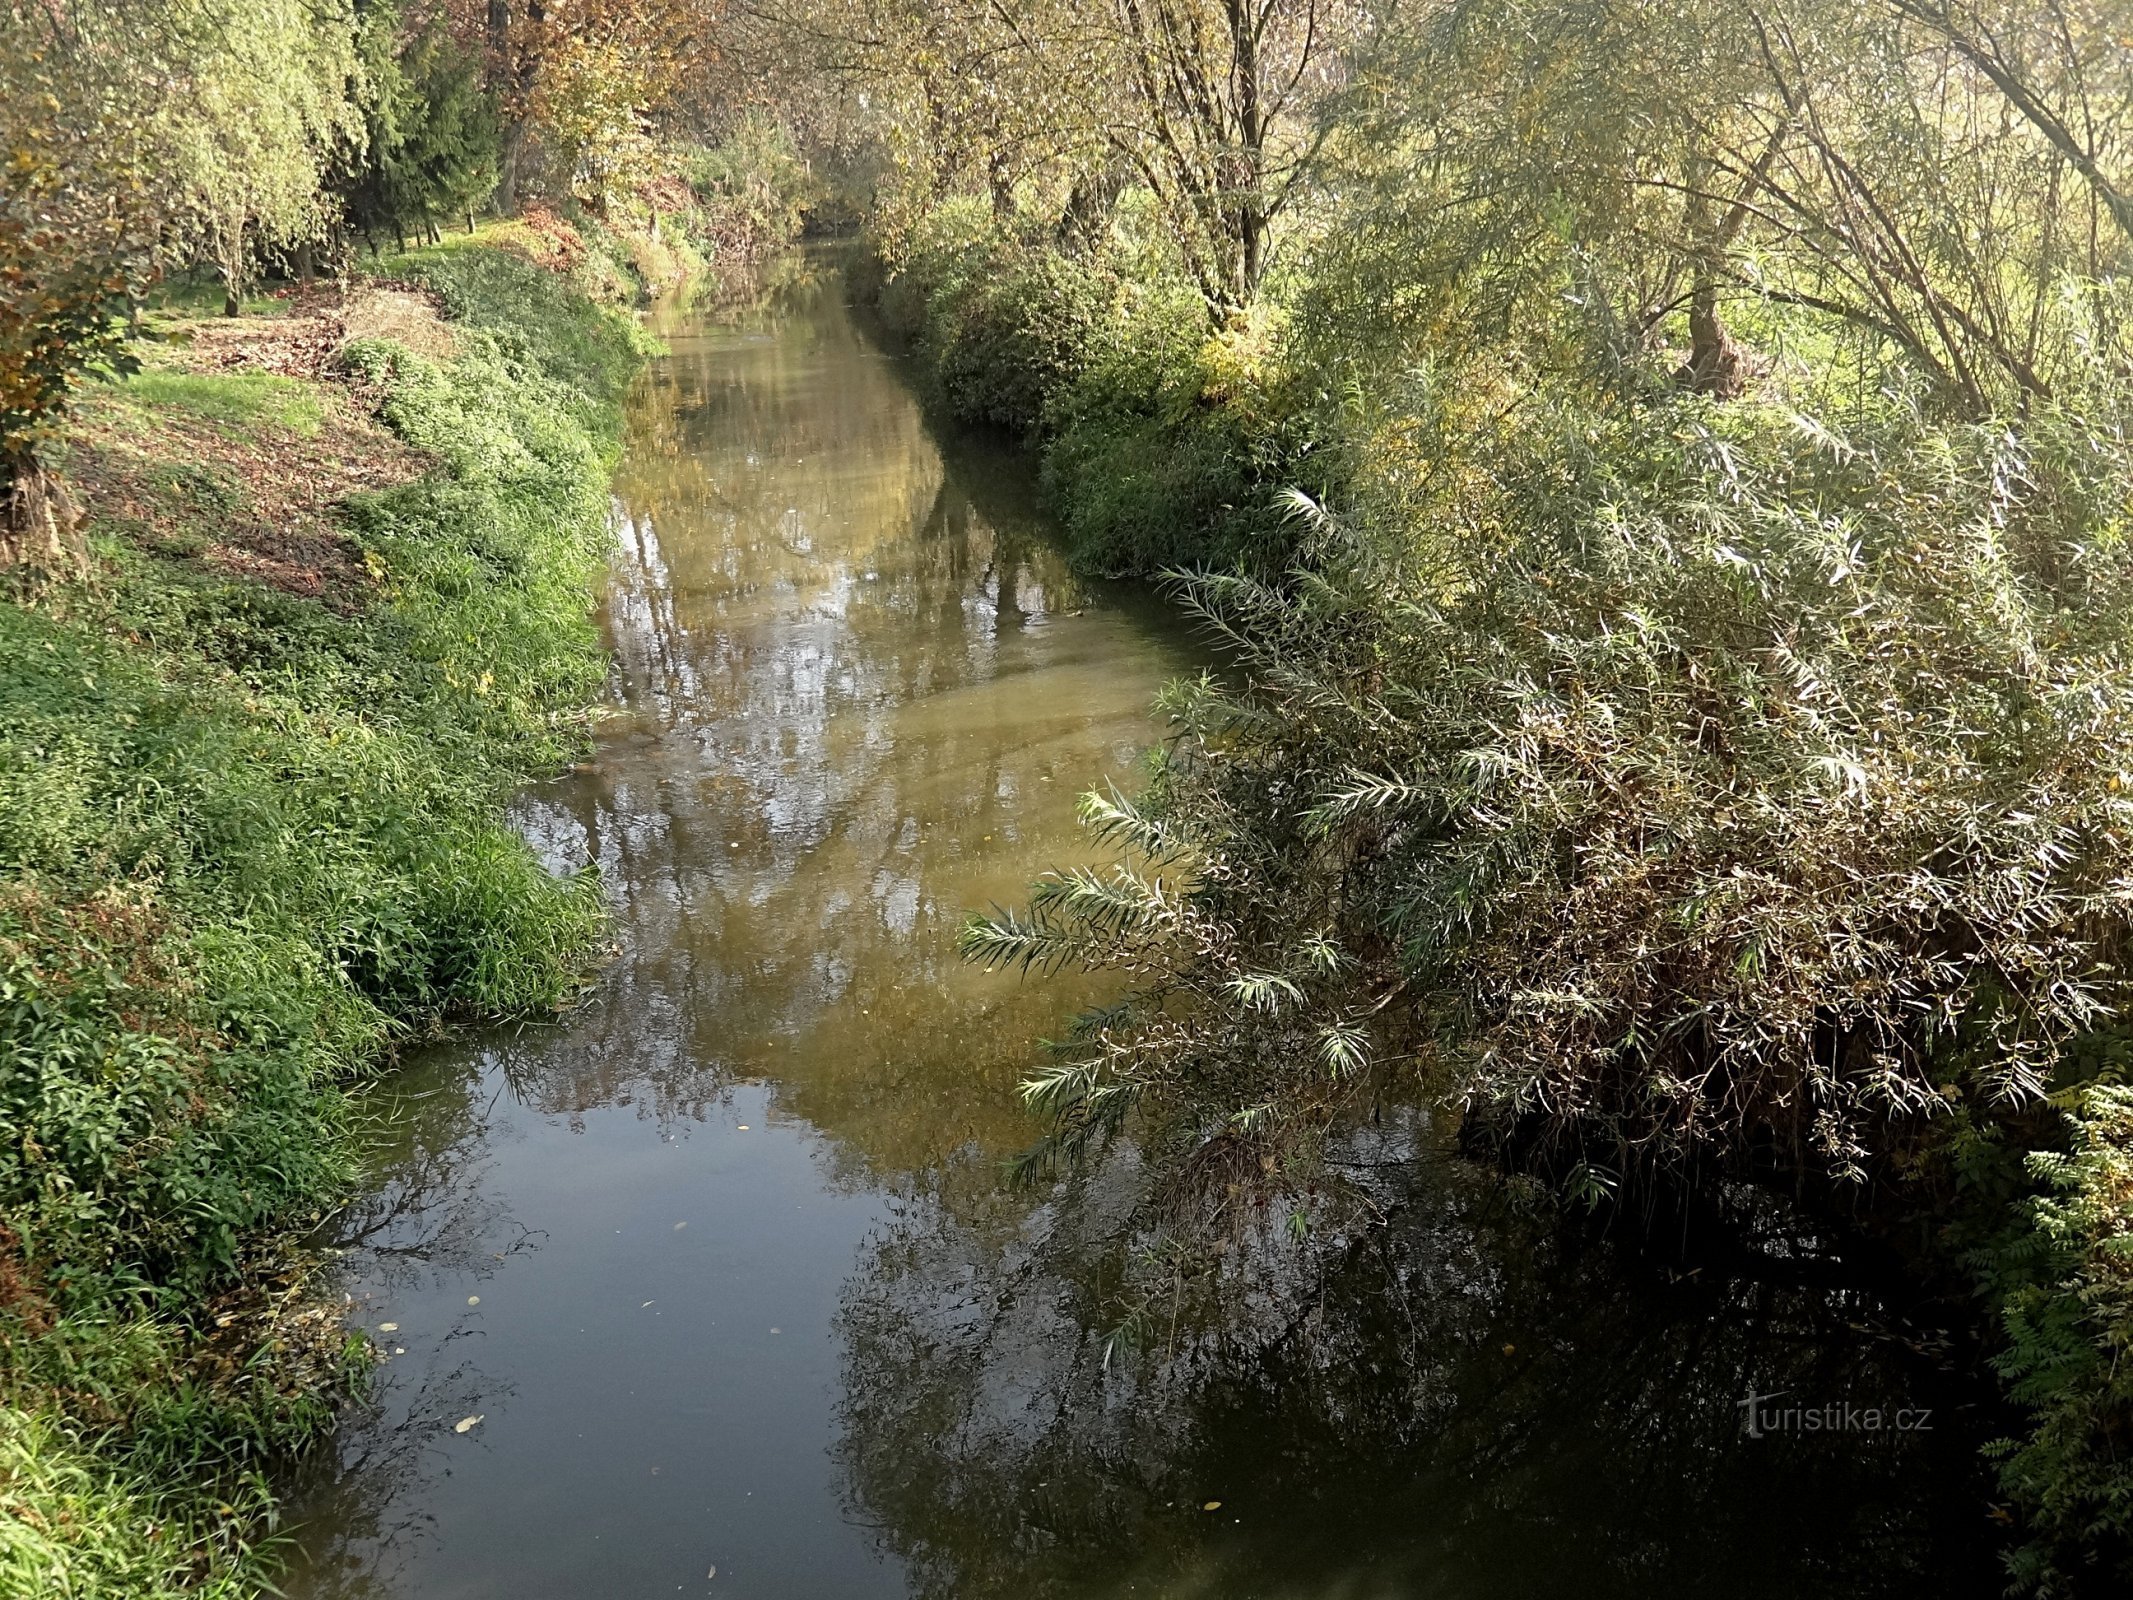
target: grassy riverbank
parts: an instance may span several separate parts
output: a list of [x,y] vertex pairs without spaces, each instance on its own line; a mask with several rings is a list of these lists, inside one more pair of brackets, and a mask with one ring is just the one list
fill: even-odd
[[230,321],[153,316],[140,375],[86,393],[58,462],[85,502],[95,568],[86,581],[13,587],[0,608],[0,1217],[0,1596],[252,1594],[271,1569],[258,1544],[273,1522],[265,1467],[327,1428],[332,1398],[365,1364],[292,1240],[351,1180],[345,1085],[396,1046],[457,1019],[540,1010],[564,1002],[584,976],[601,924],[595,884],[549,877],[504,820],[503,802],[527,776],[569,758],[604,670],[588,608],[607,537],[606,479],[619,432],[619,394],[644,347],[631,319],[485,236],[384,262],[391,279]]

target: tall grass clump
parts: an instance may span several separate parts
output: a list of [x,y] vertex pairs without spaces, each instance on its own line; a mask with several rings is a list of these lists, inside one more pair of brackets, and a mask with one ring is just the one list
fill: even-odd
[[[371,582],[364,595],[305,599],[93,523],[100,568],[88,583],[21,590],[0,617],[0,1122],[0,1489],[12,1512],[0,1537],[0,1594],[249,1593],[268,1571],[257,1542],[273,1525],[266,1467],[320,1432],[364,1352],[303,1289],[307,1263],[278,1239],[317,1216],[352,1178],[345,1087],[353,1070],[446,1021],[555,1007],[579,985],[601,926],[596,884],[546,872],[502,814],[513,788],[575,747],[604,668],[587,612],[603,544],[618,391],[637,349],[629,327],[511,260],[465,247],[416,263],[462,320],[446,360],[368,340],[341,355],[388,425],[433,463],[415,481],[354,497],[344,515]],[[299,435],[272,433],[262,447],[301,450]]]

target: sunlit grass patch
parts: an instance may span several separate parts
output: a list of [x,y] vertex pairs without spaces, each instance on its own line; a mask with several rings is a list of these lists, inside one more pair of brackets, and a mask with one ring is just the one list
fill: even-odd
[[64,1595],[70,1600],[152,1600],[181,1592],[208,1600],[240,1600],[258,1593],[256,1580],[264,1576],[243,1540],[231,1541],[229,1531],[242,1525],[238,1507],[203,1506],[183,1493],[160,1492],[147,1477],[115,1466],[97,1453],[94,1438],[85,1440],[47,1417],[0,1406],[0,1595]]
[[143,405],[175,410],[234,427],[263,423],[306,437],[317,436],[324,422],[324,405],[317,389],[298,380],[262,373],[201,374],[151,369],[136,374],[125,385],[126,396]]

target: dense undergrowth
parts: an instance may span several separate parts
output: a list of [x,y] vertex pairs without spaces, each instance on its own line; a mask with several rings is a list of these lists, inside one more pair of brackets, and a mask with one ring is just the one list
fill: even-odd
[[1278,325],[1246,318],[1215,329],[1152,214],[1128,202],[1103,240],[1070,248],[1043,229],[1002,225],[977,200],[954,200],[919,217],[904,238],[874,242],[855,269],[855,290],[910,353],[935,404],[956,422],[1008,431],[1039,449],[1047,498],[1063,525],[1069,556],[1080,570],[1096,574],[1151,576],[1168,567],[1215,565],[1279,574],[1291,559],[1296,529],[1281,496],[1293,486],[1324,493],[1336,468],[1320,448],[1323,400],[1283,358]]
[[[715,143],[683,144],[661,153],[660,172],[631,192],[610,197],[596,213],[566,194],[536,202],[515,219],[493,226],[488,236],[555,273],[598,303],[629,304],[681,290],[696,299],[745,298],[753,293],[765,263],[827,217],[833,205],[828,189],[813,173],[784,128],[759,114],[743,117]],[[450,236],[435,234],[441,250]]]
[[[587,603],[607,532],[606,484],[623,382],[641,353],[633,324],[523,259],[475,240],[389,262],[392,274],[428,286],[451,317],[447,346],[425,355],[385,339],[350,340],[322,384],[245,372],[191,375],[165,361],[89,403],[71,459],[83,477],[125,461],[124,493],[89,497],[95,569],[84,582],[17,586],[0,617],[0,1126],[0,1386],[0,1594],[142,1598],[170,1592],[253,1593],[270,1571],[258,1544],[273,1522],[264,1468],[327,1426],[333,1396],[367,1357],[307,1289],[308,1265],[282,1238],[318,1215],[351,1178],[345,1093],[352,1072],[445,1020],[554,1007],[579,984],[601,926],[596,885],[548,875],[504,820],[502,802],[525,775],[566,758],[603,671]],[[324,543],[236,559],[229,531],[261,510],[236,460],[305,477],[351,393],[365,398],[408,454],[404,480],[348,494]]]
[[[1469,1141],[1587,1207],[1752,1179],[1799,1197],[1834,1227],[1892,1244],[1921,1278],[1960,1299],[2028,1427],[1994,1448],[2022,1536],[2009,1558],[2018,1585],[2066,1593],[2133,1575],[2133,1209],[2121,1020],[2133,1001],[2126,863],[2133,858],[2133,610],[2124,388],[2095,354],[2120,336],[2117,301],[2055,285],[2036,314],[2038,365],[1997,398],[1961,394],[1922,357],[1773,298],[1729,302],[1724,393],[1698,376],[1687,317],[1635,327],[1593,289],[1595,248],[1564,223],[1509,246],[1455,206],[1419,211],[1398,181],[1318,217],[1248,309],[1209,312],[1131,190],[1094,241],[966,196],[879,229],[859,285],[906,341],[945,413],[1031,439],[1076,563],[1101,573],[1164,573],[1226,650],[1225,674],[1171,690],[1176,739],[1142,799],[1091,798],[1088,821],[1140,864],[1047,877],[1027,910],[974,923],[964,948],[989,963],[1112,968],[1133,980],[1128,999],[1084,1019],[1026,1090],[1051,1129],[1030,1170],[1128,1129],[1156,1175],[1135,1237],[1175,1293],[1179,1239],[1285,1216],[1302,1232],[1341,1188],[1318,1157],[1385,1093],[1424,1090],[1460,1107]],[[1201,1256],[1210,1306],[1224,1297],[1220,1250]]]

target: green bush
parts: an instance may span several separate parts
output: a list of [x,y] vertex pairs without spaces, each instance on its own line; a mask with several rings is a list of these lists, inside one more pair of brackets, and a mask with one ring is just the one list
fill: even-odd
[[[1283,586],[1215,576],[1187,591],[1232,646],[1242,690],[1210,683],[1180,705],[1193,734],[1161,781],[1168,828],[1190,836],[1210,917],[1265,938],[1256,969],[1306,989],[1320,939],[1401,992],[1447,1083],[1506,1138],[1564,1147],[1615,1170],[1744,1161],[1768,1146],[1835,1181],[1867,1176],[1903,1143],[1896,1131],[1962,1103],[2035,1106],[2080,1039],[2133,997],[2112,957],[2133,930],[2116,885],[2133,843],[2125,775],[2133,770],[2133,601],[2110,522],[2080,526],[2085,504],[2115,504],[2129,486],[2100,421],[2039,416],[2019,443],[2001,429],[1898,419],[1839,435],[1792,412],[1680,397],[1610,414],[1562,388],[1528,393],[1513,422],[1458,395],[1419,452],[1435,472],[1419,521],[1367,531],[1309,511],[1311,565]],[[1315,1061],[1272,1054],[1220,1094],[1280,1104]],[[2003,526],[2002,485],[2018,469],[2073,518]],[[1191,1051],[1154,1073],[1192,1083]]]
[[1295,528],[1282,492],[1289,487],[1325,492],[1324,457],[1312,454],[1320,418],[1286,378],[1264,329],[1237,329],[1209,338],[1199,301],[1179,286],[1175,293],[1137,297],[1124,313],[1099,328],[1073,382],[1053,396],[1042,468],[1048,497],[1064,524],[1070,556],[1081,570],[1110,575],[1147,575],[1168,568],[1284,571],[1293,553]]
[[925,217],[895,275],[887,305],[893,319],[904,326],[937,404],[956,420],[1035,436],[1044,426],[1049,405],[1074,379],[1113,285],[1096,269],[1022,243],[996,227],[988,211],[974,200],[951,201]]
[[676,163],[696,200],[695,212],[680,219],[691,239],[717,264],[753,263],[796,240],[806,228],[811,213],[823,203],[827,194],[786,128],[761,112],[746,113],[718,144],[681,151]]
[[2065,1586],[2069,1552],[2084,1552],[2082,1565],[2110,1572],[2119,1583],[2133,1583],[2133,1087],[2098,1084],[2081,1092],[2072,1109],[2073,1149],[2032,1154],[2029,1167],[2046,1192],[2030,1204],[2034,1231],[2020,1256],[2028,1281],[2007,1294],[2001,1309],[2007,1343],[1995,1362],[2013,1397],[2034,1411],[2035,1425],[2021,1440],[2000,1445],[2003,1484],[2025,1509],[2033,1539],[2014,1559],[2017,1578],[2049,1593]]

